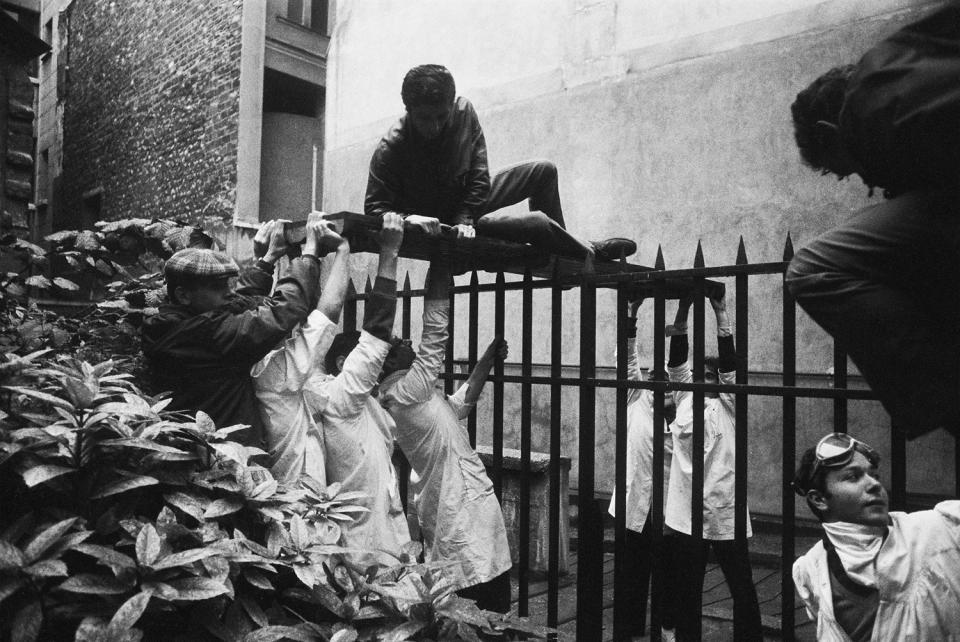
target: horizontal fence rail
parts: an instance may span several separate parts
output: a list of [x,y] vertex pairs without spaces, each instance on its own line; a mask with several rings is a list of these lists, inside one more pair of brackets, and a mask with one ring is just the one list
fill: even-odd
[[[779,616],[775,627],[784,640],[794,640],[796,606],[791,571],[796,554],[795,496],[790,486],[797,460],[797,399],[832,399],[832,424],[822,430],[847,431],[850,402],[877,399],[866,387],[850,388],[846,354],[834,348],[829,386],[797,386],[797,308],[782,280],[794,250],[788,236],[782,261],[749,264],[741,238],[735,265],[707,266],[699,244],[691,268],[666,270],[659,250],[654,270],[596,275],[588,261],[577,275],[554,273],[552,278],[533,279],[529,270],[518,280],[507,281],[502,271],[489,283],[482,283],[474,270],[465,285],[450,287],[450,306],[466,305],[466,329],[456,326],[452,309],[443,385],[449,394],[477,363],[482,309],[487,323],[492,311],[493,325],[482,329],[485,336],[506,334],[507,293],[519,292],[520,342],[510,348],[518,374],[506,374],[504,363],[496,363],[489,379],[492,393],[489,429],[492,464],[489,472],[496,496],[504,502],[505,424],[519,427],[520,471],[516,609],[520,615],[530,615],[531,456],[534,440],[532,387],[543,386],[549,400],[548,421],[536,440],[550,452],[545,623],[554,628],[565,624],[580,642],[623,639],[630,611],[641,607],[626,600],[624,586],[637,578],[628,576],[623,559],[628,553],[626,542],[627,416],[629,391],[652,390],[654,426],[663,426],[667,396],[676,391],[693,392],[693,452],[704,452],[704,398],[717,392],[735,395],[735,541],[746,541],[748,521],[748,475],[751,464],[747,425],[750,398],[781,398],[780,445],[782,449]],[[686,283],[693,298],[689,331],[694,383],[628,379],[627,368],[627,319],[630,296],[642,291],[652,309],[653,327],[648,329],[654,364],[666,364],[666,283]],[[562,620],[559,601],[561,521],[561,468],[564,412],[572,397],[564,397],[564,389],[577,392],[577,547],[575,624]],[[782,309],[782,368],[779,385],[750,383],[750,310],[751,280],[761,275],[779,279],[770,303]],[[604,517],[607,505],[597,495],[596,397],[600,390],[615,390],[614,529],[613,618],[603,616],[610,602],[604,603]],[[735,289],[730,315],[735,328],[736,368],[734,384],[704,383],[707,279],[732,279]],[[651,507],[649,512],[650,544],[657,551],[663,540],[665,435],[654,429]],[[598,291],[615,290],[617,359],[613,369],[597,367]],[[891,426],[891,507],[902,509],[906,504],[906,439]],[[694,456],[691,513],[693,542],[703,540],[704,458]],[[400,290],[402,338],[411,339],[412,302],[424,296],[424,288],[412,288],[408,274]],[[660,605],[664,597],[663,577],[654,571],[651,592],[650,640],[660,640]],[[370,293],[369,280],[361,293],[350,287],[343,315],[345,330],[357,328],[357,309]],[[534,325],[533,292],[548,290],[551,323]],[[564,333],[575,327],[579,334],[579,363],[563,366]],[[548,335],[549,363],[534,364],[534,336]],[[466,424],[471,443],[476,445],[479,420],[475,411]],[[466,334],[467,355],[455,356],[455,333]],[[572,314],[562,292],[576,288],[580,291]],[[516,408],[507,408],[507,386],[517,386]],[[399,466],[404,503],[408,470],[401,456]],[[563,374],[572,367],[578,375]],[[550,374],[533,374],[538,368]],[[613,376],[598,376],[598,370]]]

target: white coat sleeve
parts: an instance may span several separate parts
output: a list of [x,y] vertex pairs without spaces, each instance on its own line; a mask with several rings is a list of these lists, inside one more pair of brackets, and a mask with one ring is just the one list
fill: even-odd
[[362,330],[358,345],[351,351],[345,360],[341,371],[336,377],[324,385],[323,390],[325,401],[323,416],[325,420],[349,420],[359,416],[374,387],[378,383],[384,360],[390,348],[390,344]]
[[315,370],[317,364],[321,363],[336,333],[336,325],[320,312],[315,309],[309,316],[306,323],[294,329],[289,337],[251,368],[251,376],[256,382],[258,389],[277,392],[301,390]]
[[[673,392],[676,409],[676,414],[675,423],[679,427],[681,432],[689,432],[692,430],[693,416],[693,392],[689,390],[678,390]],[[679,366],[673,367],[668,367],[669,378],[671,382],[684,383],[690,383],[693,381],[692,372],[689,365],[689,360]]]
[[469,415],[476,406],[476,403],[471,404],[465,403],[466,395],[469,385],[464,382],[453,395],[447,396],[447,401],[453,409],[456,415],[458,420],[461,420],[469,416]]
[[417,356],[411,367],[397,383],[391,387],[389,394],[390,402],[402,405],[411,405],[427,401],[431,396],[443,365],[448,332],[449,303],[447,299],[441,300],[427,300],[424,305],[423,333]]

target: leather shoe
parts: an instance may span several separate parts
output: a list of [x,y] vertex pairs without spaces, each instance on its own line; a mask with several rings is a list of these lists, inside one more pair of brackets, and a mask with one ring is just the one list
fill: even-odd
[[597,241],[591,242],[597,259],[608,261],[614,261],[624,257],[632,255],[636,252],[637,246],[633,240],[619,237],[615,237],[601,241]]

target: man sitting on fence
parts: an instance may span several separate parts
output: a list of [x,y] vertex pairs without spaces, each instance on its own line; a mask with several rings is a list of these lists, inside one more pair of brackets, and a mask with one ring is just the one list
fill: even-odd
[[[747,515],[745,538],[735,538],[735,481],[736,441],[735,396],[731,393],[704,392],[703,422],[704,432],[703,472],[703,544],[692,537],[693,402],[693,392],[689,390],[675,391],[676,419],[671,427],[674,440],[672,464],[665,516],[666,525],[676,531],[676,551],[672,570],[678,584],[676,612],[677,640],[694,639],[689,629],[700,621],[701,615],[696,609],[702,592],[708,550],[713,549],[733,597],[734,611],[734,639],[741,641],[763,640],[758,600],[752,577],[747,540],[752,534],[749,515]],[[735,384],[736,356],[732,332],[727,315],[725,299],[722,294],[710,299],[716,317],[719,358],[705,359],[705,383]],[[667,332],[672,335],[668,368],[671,381],[686,383],[694,381],[688,360],[687,319],[691,300],[683,298],[679,303],[675,321]]]
[[[375,559],[388,566],[398,563],[397,559],[410,539],[399,491],[397,475],[391,460],[393,449],[392,421],[373,396],[386,357],[390,349],[396,308],[396,274],[399,250],[403,237],[403,221],[398,215],[384,216],[379,238],[380,250],[377,278],[365,302],[362,332],[348,332],[337,335],[323,358],[328,375],[313,378],[308,382],[306,395],[307,405],[324,432],[327,482],[341,484],[341,492],[355,492],[365,495],[357,502],[370,510],[342,525],[342,539],[344,546],[385,553],[374,555]],[[330,313],[336,318],[341,310],[339,306]],[[360,560],[370,564],[374,559]]]
[[[177,252],[165,263],[164,272],[169,302],[160,307],[159,313],[146,319],[142,328],[143,346],[156,389],[173,391],[170,410],[205,411],[219,427],[244,424],[251,427],[234,437],[251,446],[264,446],[264,432],[250,374],[251,367],[267,354],[299,324],[304,322],[317,304],[320,292],[320,267],[318,258],[335,249],[337,244],[320,217],[312,214],[307,224],[306,242],[301,256],[292,260],[287,274],[279,280],[271,297],[248,296],[234,292],[234,285],[239,269],[233,259],[222,253],[207,249],[189,248]],[[272,264],[262,271],[258,277],[272,284]]]
[[803,453],[793,486],[822,524],[824,537],[793,564],[793,580],[810,616],[817,622],[817,640],[890,641],[912,640],[926,642],[958,639],[960,628],[960,501],[943,501],[932,509],[912,513],[888,512],[888,498],[878,472],[881,457],[868,445],[844,433],[831,433]]
[[922,20],[907,26],[869,50],[858,64],[834,68],[800,92],[791,107],[797,143],[804,162],[815,170],[843,177],[857,173],[870,188],[881,187],[892,200],[869,207],[800,249],[790,264],[785,280],[798,304],[848,353],[898,426],[912,438],[941,426],[956,432],[960,424],[960,300],[956,289],[960,278],[960,217],[957,212],[960,192],[960,3],[952,1]]
[[[629,239],[615,238],[597,242],[581,241],[566,230],[560,201],[556,166],[546,161],[525,162],[501,170],[490,180],[484,135],[474,108],[466,98],[456,96],[455,80],[445,67],[438,65],[422,65],[407,71],[400,94],[407,111],[381,140],[371,159],[365,204],[365,214],[380,216],[387,212],[397,212],[406,218],[407,224],[438,235],[441,223],[455,227],[460,237],[473,237],[475,233],[539,246],[549,252],[581,259],[590,255],[606,261],[635,253],[637,245]],[[529,198],[530,212],[517,214],[496,211]]]
[[[386,361],[380,391],[381,402],[395,420],[397,441],[411,465],[415,507],[424,541],[425,561],[453,560],[458,562],[456,587],[461,596],[475,600],[479,608],[506,613],[511,608],[509,572],[512,564],[502,511],[482,462],[470,444],[466,430],[458,423],[463,407],[436,388],[443,361],[448,332],[450,274],[446,267],[433,262],[428,274],[423,316],[423,334],[417,354],[406,344],[394,345]],[[467,390],[466,402],[474,397]]]
[[[639,636],[644,634],[649,583],[652,568],[656,568],[655,576],[662,577],[669,567],[672,556],[670,548],[674,538],[662,538],[660,551],[652,548],[652,534],[649,515],[653,494],[654,416],[654,397],[652,389],[629,389],[627,410],[626,505],[626,544],[625,575],[628,579],[626,602],[635,606],[629,612],[628,634]],[[627,340],[627,367],[629,380],[640,381],[642,376],[639,360],[639,344],[636,338],[638,310],[643,298],[631,302]],[[673,447],[673,441],[669,426],[674,419],[675,411],[672,395],[665,395],[663,422],[660,431],[664,434],[663,483],[664,507],[666,502]],[[650,379],[666,380],[667,376],[662,366],[653,365],[650,372]],[[615,516],[616,493],[610,499],[609,514]],[[674,628],[675,622],[663,622],[666,629]],[[662,580],[655,580],[656,584],[662,585]]]

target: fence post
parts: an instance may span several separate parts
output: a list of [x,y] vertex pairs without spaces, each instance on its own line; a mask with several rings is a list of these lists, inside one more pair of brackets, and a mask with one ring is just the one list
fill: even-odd
[[[735,477],[735,539],[741,542],[746,540],[748,512],[747,508],[748,446],[748,395],[739,392],[735,399],[736,407],[735,428],[736,432]],[[749,287],[746,273],[738,273],[735,278],[736,292],[735,314],[737,359],[736,383],[745,386],[748,382],[748,365],[749,317],[748,319]],[[748,264],[743,238],[741,235],[735,265],[742,266]]]
[[[627,401],[628,389],[619,385],[616,390],[615,425],[615,450],[614,501],[615,524],[614,545],[614,616],[613,631],[615,640],[626,639],[630,637],[627,627],[629,610],[646,609],[646,603],[628,605],[624,588],[630,581],[637,582],[640,578],[631,578],[627,576],[626,555],[637,555],[640,551],[628,551],[626,543],[626,492],[628,435],[627,416]],[[629,379],[627,364],[629,346],[627,342],[628,305],[626,284],[621,284],[617,289],[616,312],[616,370],[618,383]]]
[[580,332],[580,375],[581,381],[579,405],[578,544],[577,610],[576,639],[580,642],[601,641],[603,628],[602,605],[603,574],[602,519],[595,502],[595,458],[596,294],[592,257],[586,257],[583,268],[581,289]]
[[[782,466],[782,504],[783,526],[781,554],[781,634],[784,640],[794,640],[794,587],[792,579],[792,567],[794,559],[795,541],[795,509],[794,492],[791,485],[796,464],[796,398],[792,396],[783,396]],[[785,274],[782,284],[783,303],[783,386],[796,386],[796,304],[786,285]],[[791,260],[794,252],[791,238],[788,232],[783,256],[785,264]]]
[[[693,423],[693,435],[691,453],[692,468],[691,491],[691,545],[698,556],[703,554],[703,518],[705,427],[704,416],[705,396],[702,388],[697,388],[692,393]],[[698,275],[693,278],[693,325],[691,329],[693,334],[693,380],[704,383],[705,335],[705,323],[704,278]],[[699,640],[702,634],[702,591],[696,591],[693,596],[695,603],[694,613],[699,614],[693,627],[694,639]],[[705,265],[701,243],[698,241],[693,268],[702,269]],[[697,585],[702,587],[702,580]]]
[[[479,295],[478,273],[474,269],[471,274],[469,289],[468,350],[468,372],[472,373],[477,364],[478,355]],[[477,413],[471,412],[468,418],[468,435],[471,446],[476,449]]]
[[[658,428],[664,424],[664,410],[666,393],[663,387],[654,388],[653,401],[653,472],[652,481],[653,493],[650,513],[648,520],[651,527],[652,549],[659,552],[664,550],[663,526],[664,522],[664,486],[666,482],[663,472],[665,455],[665,435]],[[653,366],[656,371],[663,369],[666,363],[665,344],[665,312],[664,285],[663,279],[656,279],[654,283],[654,316],[653,341],[654,349]],[[652,578],[650,631],[651,642],[660,642],[661,638],[660,632],[662,624],[660,614],[664,599],[663,574],[653,571]],[[661,272],[665,270],[662,248],[658,246],[657,256],[655,262],[655,270]]]
[[445,371],[448,377],[445,381],[444,386],[445,394],[450,395],[454,392],[455,380],[449,376],[454,374],[455,329],[455,303],[456,299],[455,286],[455,282],[452,276],[450,277],[449,298],[449,306],[448,335],[445,354]]
[[551,301],[551,382],[550,475],[549,534],[547,627],[556,628],[559,617],[559,562],[560,534],[561,472],[560,468],[562,429],[561,417],[562,401],[562,387],[559,380],[562,375],[562,289],[559,282],[559,269],[555,263],[552,276]]
[[345,300],[343,308],[343,332],[349,332],[354,331],[356,327],[357,306],[356,291],[352,278],[348,278]]
[[532,385],[530,381],[532,374],[532,294],[532,274],[527,268],[523,278],[522,301],[522,366],[520,440],[521,445],[520,506],[518,548],[518,614],[524,617],[528,615],[529,599],[529,555],[530,533],[530,461],[531,441]]
[[[494,370],[495,375],[493,401],[493,432],[492,437],[493,465],[491,471],[494,490],[498,500],[502,504],[502,472],[503,450],[504,414],[504,365],[502,361],[495,359]],[[494,330],[496,335],[503,336],[505,331],[505,281],[503,272],[498,272],[496,276],[495,302],[494,311]]]

